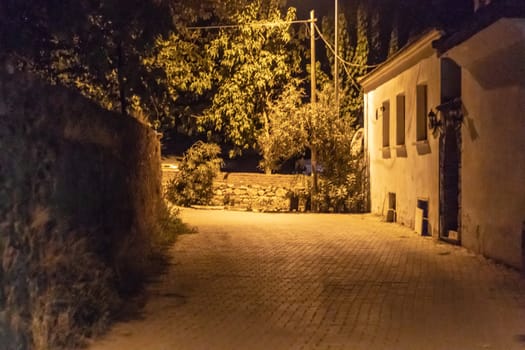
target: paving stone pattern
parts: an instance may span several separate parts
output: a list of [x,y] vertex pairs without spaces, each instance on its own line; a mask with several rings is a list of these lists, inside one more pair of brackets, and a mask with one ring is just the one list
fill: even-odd
[[116,325],[106,337],[92,344],[91,349],[391,349],[525,349],[525,281],[518,272],[471,253],[464,249],[418,236],[406,227],[382,222],[372,215],[290,214],[273,214],[226,211],[208,211],[183,209],[182,214],[184,220],[198,227],[199,233],[181,236],[172,251],[173,263],[168,273],[150,287],[150,298],[145,308],[143,318]]

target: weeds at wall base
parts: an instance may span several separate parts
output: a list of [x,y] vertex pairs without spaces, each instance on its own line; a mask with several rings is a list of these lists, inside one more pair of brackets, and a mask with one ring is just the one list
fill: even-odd
[[163,215],[160,178],[160,147],[156,133],[133,120],[105,111],[72,92],[57,86],[48,86],[25,74],[4,74],[0,71],[0,105],[5,106],[0,119],[0,194],[0,350],[20,350],[77,349],[87,339],[105,331],[133,292],[140,296],[146,278],[152,269],[155,254],[174,240],[174,235],[181,223],[176,219]]

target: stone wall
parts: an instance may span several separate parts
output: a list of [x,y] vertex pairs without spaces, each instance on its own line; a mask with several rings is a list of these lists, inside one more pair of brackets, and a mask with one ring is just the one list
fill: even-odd
[[305,194],[308,186],[308,177],[301,175],[290,175],[247,173],[221,173],[214,183],[214,196],[212,205],[223,206],[230,209],[247,210],[274,212],[278,212],[294,210],[305,211],[307,205],[305,195],[301,195],[297,196],[297,194]]
[[0,343],[12,349],[76,348],[81,337],[103,328],[118,304],[121,294],[138,286],[143,276],[146,257],[150,252],[150,234],[155,228],[161,200],[160,147],[156,133],[135,120],[105,111],[79,95],[61,87],[49,86],[27,74],[0,72],[0,203],[0,301]]

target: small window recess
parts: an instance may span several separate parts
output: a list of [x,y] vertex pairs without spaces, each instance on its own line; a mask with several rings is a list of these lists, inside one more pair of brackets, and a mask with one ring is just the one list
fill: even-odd
[[396,194],[392,192],[388,192],[388,209],[386,219],[387,222],[395,222],[397,221],[396,204]]
[[430,154],[431,152],[431,148],[430,144],[428,140],[421,140],[413,143],[414,147],[415,146],[417,153],[417,154],[421,155]]
[[428,140],[427,120],[428,108],[428,99],[427,84],[418,84],[416,87],[416,141],[421,141]]
[[396,156],[402,158],[406,158],[407,156],[407,149],[405,145],[400,145],[396,146]]
[[417,198],[417,206],[415,216],[415,232],[423,236],[428,236],[430,231],[429,229],[428,210],[428,199],[423,199]]

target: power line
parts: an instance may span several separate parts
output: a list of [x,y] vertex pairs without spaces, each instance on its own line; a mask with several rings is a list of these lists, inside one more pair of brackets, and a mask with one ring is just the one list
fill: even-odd
[[379,65],[361,65],[348,61],[347,61],[337,54],[334,48],[329,41],[325,38],[320,29],[315,23],[315,19],[309,19],[307,20],[299,20],[276,22],[254,22],[242,24],[221,25],[199,26],[186,27],[186,29],[191,30],[202,30],[225,29],[229,29],[247,27],[267,27],[284,25],[291,24],[304,24],[313,23],[315,30],[318,34],[318,36],[315,36],[315,32],[312,34],[307,25],[308,32],[315,37],[315,40],[321,38],[330,51],[333,53],[337,60],[344,64],[345,72],[349,73],[347,67],[348,66],[356,67],[373,68]]
[[255,27],[276,26],[289,24],[304,23],[309,23],[311,20],[295,20],[293,21],[271,22],[254,22],[242,24],[221,25],[199,26],[186,27],[186,29],[195,30],[201,30],[222,29],[227,29],[245,27]]
[[314,25],[316,30],[320,37],[323,41],[325,44],[339,61],[346,65],[348,65],[354,67],[358,67],[373,68],[379,66],[377,65],[362,65],[347,61],[337,54],[334,48],[324,36],[319,28],[315,23]]
[[308,24],[305,24],[306,30],[306,32],[308,36],[310,35],[314,35],[315,40],[318,41],[316,40],[320,39],[320,36],[315,36],[315,32],[313,33],[311,33],[310,29]]
[[350,80],[352,84],[355,88],[360,89],[360,87],[358,83],[355,78],[354,78],[349,70],[348,66],[347,65],[343,65],[343,67],[347,75],[347,76]]

